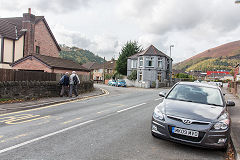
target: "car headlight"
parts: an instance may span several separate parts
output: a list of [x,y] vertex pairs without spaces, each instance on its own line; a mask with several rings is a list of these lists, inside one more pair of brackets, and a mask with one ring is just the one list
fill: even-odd
[[219,117],[219,121],[214,125],[214,129],[218,130],[222,130],[220,129],[224,130],[228,128],[229,126],[230,121],[228,117],[228,115],[229,114],[225,113],[223,115]]
[[158,108],[157,106],[154,110],[154,111],[153,115],[155,119],[160,120],[164,120],[164,116],[162,112],[158,109]]

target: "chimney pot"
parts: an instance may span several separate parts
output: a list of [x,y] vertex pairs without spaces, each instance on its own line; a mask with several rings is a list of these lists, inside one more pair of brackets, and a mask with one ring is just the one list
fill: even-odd
[[28,8],[28,13],[31,14],[31,8]]

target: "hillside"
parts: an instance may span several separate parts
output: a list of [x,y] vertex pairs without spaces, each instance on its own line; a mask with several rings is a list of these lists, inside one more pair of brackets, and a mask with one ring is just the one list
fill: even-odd
[[215,68],[224,68],[230,70],[231,67],[234,67],[235,64],[240,63],[240,41],[235,41],[225,44],[221,45],[217,47],[209,49],[190,58],[182,62],[178,63],[173,66],[174,69],[181,70],[187,70],[185,71],[194,70],[198,70],[196,69],[203,70],[207,70]]
[[89,62],[94,62],[103,63],[104,61],[104,59],[103,58],[96,55],[90,51],[75,47],[69,47],[65,45],[60,45],[61,48],[60,57],[66,59],[72,60],[81,64],[83,64]]
[[203,60],[195,64],[194,64],[186,69],[186,71],[196,70],[199,71],[208,72],[206,71],[221,70],[225,70],[229,71],[235,67],[233,66],[235,66],[239,63],[239,59],[231,59],[215,58],[211,58],[209,59]]

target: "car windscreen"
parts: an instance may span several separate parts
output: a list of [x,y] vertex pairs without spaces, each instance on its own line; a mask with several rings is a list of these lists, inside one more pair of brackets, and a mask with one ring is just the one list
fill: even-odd
[[223,106],[223,102],[221,94],[219,89],[218,88],[214,88],[201,86],[190,85],[186,85],[178,84],[173,88],[166,98],[169,99],[173,99],[183,101],[193,102],[198,103],[206,104],[218,106]]

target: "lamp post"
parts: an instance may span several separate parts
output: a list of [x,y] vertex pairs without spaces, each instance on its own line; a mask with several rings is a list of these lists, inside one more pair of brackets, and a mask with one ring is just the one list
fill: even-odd
[[170,59],[171,57],[171,48],[175,46],[174,45],[170,45]]
[[172,60],[171,55],[171,48],[175,46],[174,45],[170,45],[170,53],[169,66],[169,76],[170,84],[171,86],[172,78],[172,63],[171,58]]

